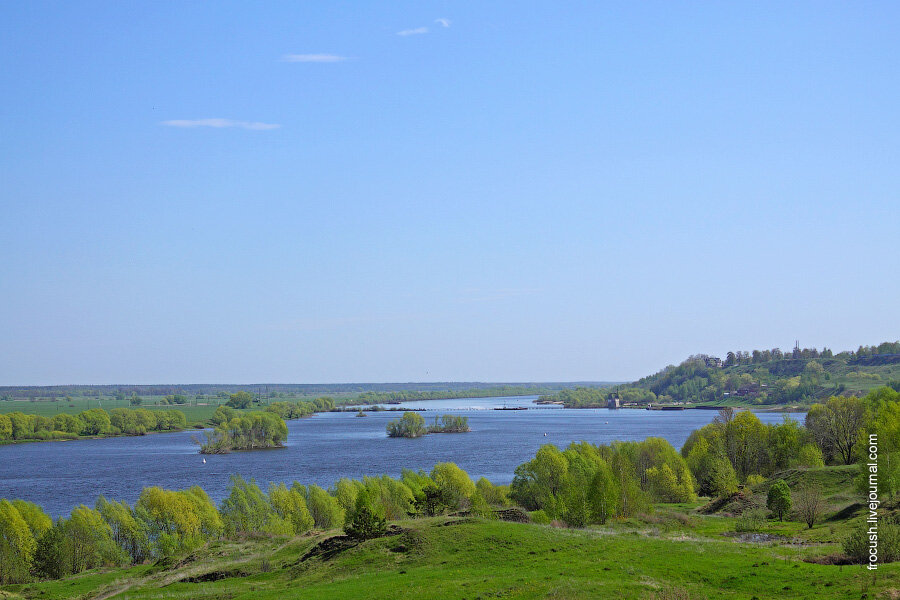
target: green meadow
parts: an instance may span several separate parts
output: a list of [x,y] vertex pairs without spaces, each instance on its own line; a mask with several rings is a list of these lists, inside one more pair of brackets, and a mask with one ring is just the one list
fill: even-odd
[[685,522],[625,523],[612,527],[577,530],[469,518],[439,517],[398,522],[393,535],[360,542],[345,541],[337,530],[298,537],[253,537],[239,541],[214,542],[179,560],[138,566],[125,570],[94,570],[67,579],[5,587],[8,598],[58,599],[69,598],[278,600],[284,598],[336,599],[357,598],[420,598],[468,600],[495,598],[601,598],[663,600],[796,598],[800,599],[895,598],[900,588],[900,564],[883,565],[875,574],[858,566],[831,566],[807,563],[803,559],[820,548],[737,542],[716,531],[732,524],[728,518],[705,517],[712,529]]

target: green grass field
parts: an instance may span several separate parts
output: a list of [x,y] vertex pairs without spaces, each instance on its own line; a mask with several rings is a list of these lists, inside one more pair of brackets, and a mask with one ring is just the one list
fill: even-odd
[[[132,408],[127,400],[119,401],[112,397],[99,399],[91,398],[77,398],[70,402],[64,400],[58,401],[6,401],[0,402],[0,414],[4,414],[18,411],[27,414],[35,414],[50,417],[60,413],[76,414],[91,408],[102,408],[108,410],[121,407]],[[212,416],[218,405],[216,399],[208,400],[209,404],[159,405],[149,403],[158,399],[154,398],[145,401],[140,407],[152,410],[179,410],[185,414],[189,426],[196,424],[204,424]]]
[[[621,527],[586,530],[569,530],[537,525],[442,517],[400,522],[402,533],[361,543],[333,553],[304,558],[317,543],[340,532],[330,532],[296,538],[267,538],[213,544],[169,566],[143,565],[124,570],[93,571],[65,580],[5,587],[10,596],[23,598],[252,599],[313,598],[317,600],[360,598],[396,598],[463,599],[512,598],[718,599],[787,598],[800,599],[895,598],[900,588],[900,564],[882,565],[876,576],[860,567],[826,566],[804,562],[802,558],[821,549],[735,542],[713,531],[664,530]],[[727,527],[727,519],[710,520]]]

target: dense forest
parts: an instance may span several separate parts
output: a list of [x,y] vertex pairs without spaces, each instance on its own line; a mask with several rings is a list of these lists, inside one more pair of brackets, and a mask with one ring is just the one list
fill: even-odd
[[831,396],[864,395],[869,389],[886,385],[900,391],[900,342],[888,342],[875,346],[861,346],[855,351],[847,351],[836,354],[830,349],[796,348],[786,353],[779,349],[746,351],[729,351],[724,359],[703,354],[692,356],[677,366],[671,365],[657,373],[643,378],[631,384],[603,389],[580,387],[542,396],[540,400],[560,402],[569,407],[606,407],[610,399],[617,398],[625,405],[704,403],[712,404],[775,405],[785,404],[806,405]]

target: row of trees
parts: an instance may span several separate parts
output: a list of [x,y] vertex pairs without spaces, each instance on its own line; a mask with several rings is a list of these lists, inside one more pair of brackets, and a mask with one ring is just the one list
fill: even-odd
[[364,537],[376,534],[385,521],[424,515],[430,516],[463,509],[488,517],[494,516],[490,505],[507,505],[507,487],[493,485],[483,477],[475,484],[463,470],[451,463],[436,464],[431,472],[404,470],[400,479],[383,476],[359,480],[341,479],[328,491],[316,485],[273,484],[264,492],[255,482],[233,477],[229,495],[217,507],[198,485],[179,492],[152,486],[143,490],[134,506],[100,497],[93,508],[82,505],[75,508],[68,517],[53,521],[35,503],[0,500],[0,583],[20,583],[32,577],[62,578],[98,566],[126,565],[189,552],[212,539],[250,534],[298,535],[314,529],[326,530],[344,527],[353,535]]
[[642,442],[617,442],[610,445],[595,446],[584,442],[570,445],[564,452],[552,445],[545,445],[539,449],[534,459],[516,468],[509,497],[529,510],[542,511],[549,520],[558,520],[570,526],[581,527],[590,523],[604,523],[612,517],[626,517],[647,510],[652,502],[688,502],[695,498],[694,481],[685,461],[667,441],[661,438],[649,438]]
[[390,404],[410,401],[444,399],[494,397],[533,395],[548,391],[545,387],[537,386],[494,386],[496,387],[467,389],[432,391],[418,391],[410,390],[402,391],[380,392],[373,391],[360,393],[353,402],[361,404]]
[[181,430],[186,426],[186,417],[182,411],[117,408],[107,411],[101,408],[87,410],[75,415],[63,413],[51,417],[14,412],[0,415],[0,440],[31,440],[73,439],[81,436],[118,435],[142,435],[148,432]]

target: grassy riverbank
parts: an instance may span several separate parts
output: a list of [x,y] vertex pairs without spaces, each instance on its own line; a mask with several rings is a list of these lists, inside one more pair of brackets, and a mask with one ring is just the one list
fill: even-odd
[[803,562],[810,548],[736,542],[716,532],[731,525],[730,518],[704,518],[713,528],[639,523],[589,530],[570,530],[538,525],[501,522],[467,518],[439,517],[398,522],[399,533],[355,544],[344,541],[337,530],[292,538],[270,537],[213,543],[180,560],[119,570],[95,570],[64,580],[5,587],[9,597],[56,599],[86,597],[149,599],[172,598],[255,600],[290,598],[340,599],[349,598],[508,598],[737,599],[789,597],[799,599],[890,598],[900,586],[900,564],[882,565],[876,576],[860,567],[828,566]]

